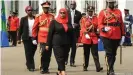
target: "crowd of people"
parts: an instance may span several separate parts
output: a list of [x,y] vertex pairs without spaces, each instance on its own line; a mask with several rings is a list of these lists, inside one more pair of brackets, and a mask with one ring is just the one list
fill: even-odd
[[[117,8],[115,8],[115,1],[113,0],[107,0],[107,5],[109,6],[105,9],[101,10],[101,11],[97,16],[94,11],[96,7],[90,6],[87,7],[87,14],[79,12],[81,11],[76,10],[76,2],[74,1],[71,2],[70,9],[62,8],[59,11],[59,13],[56,18],[53,14],[49,13],[49,8],[51,4],[47,1],[41,4],[43,11],[42,13],[38,14],[35,17],[32,13],[33,9],[30,5],[25,8],[25,13],[26,11],[27,15],[21,18],[20,22],[19,24],[19,19],[16,12],[13,12],[11,16],[9,16],[8,21],[8,32],[12,42],[12,46],[17,46],[17,38],[18,40],[18,44],[19,44],[23,41],[25,53],[26,61],[26,66],[28,70],[32,72],[35,70],[34,55],[36,51],[38,43],[40,46],[40,73],[43,74],[49,74],[49,67],[51,58],[52,48],[54,53],[56,61],[57,61],[58,69],[57,75],[66,75],[66,70],[65,65],[69,64],[68,60],[69,56],[70,49],[71,50],[70,61],[70,66],[72,67],[76,67],[75,62],[76,50],[79,45],[79,43],[83,43],[84,60],[83,67],[83,71],[88,71],[90,51],[91,51],[94,61],[96,68],[96,72],[100,72],[104,69],[103,68],[100,64],[99,60],[98,47],[98,39],[101,38],[103,42],[105,53],[105,57],[107,68],[107,75],[115,75],[114,68],[114,64],[116,59],[117,49],[120,44],[121,39],[124,35],[125,36],[125,40],[123,44],[124,45],[128,45],[128,46],[132,45],[131,42],[131,34],[130,36],[131,30],[131,26],[133,23],[133,19],[132,15],[129,14],[129,10],[125,8],[125,20],[123,23],[121,11]],[[18,31],[18,36],[17,34]]]

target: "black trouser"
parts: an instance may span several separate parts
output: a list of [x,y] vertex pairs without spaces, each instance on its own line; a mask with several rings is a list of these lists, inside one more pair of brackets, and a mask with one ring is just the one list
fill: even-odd
[[116,59],[117,49],[119,45],[120,41],[120,39],[116,40],[114,39],[110,39],[103,37],[102,38],[102,39],[104,47],[106,54],[105,58],[107,67],[107,72],[111,72],[114,71],[114,67],[113,69],[114,65]]
[[[75,61],[76,51],[76,44],[77,40],[76,33],[75,30],[72,37],[71,48],[71,52],[70,61],[71,65],[73,63],[74,65]],[[66,61],[67,63],[68,61],[68,60],[70,49],[69,50],[68,55]]]
[[91,44],[93,45],[89,44],[83,44],[84,54],[84,67],[87,68],[89,63],[90,49],[96,66],[96,69],[100,69],[99,57],[98,52],[98,44]]
[[8,31],[8,39],[10,43],[12,40],[10,33],[10,31]]
[[53,47],[49,46],[49,50],[46,50],[45,47],[46,47],[46,43],[40,43],[40,53],[41,59],[40,70],[47,71],[49,70],[49,66],[51,58],[52,48]]
[[31,38],[28,39],[30,40],[23,40],[24,47],[25,51],[26,63],[27,69],[35,69],[34,57],[36,49],[37,49],[37,45],[33,45]]
[[68,45],[64,45],[60,46],[53,46],[54,53],[58,66],[58,71],[65,71],[65,61],[67,57],[68,53],[68,52],[70,48]]
[[17,44],[17,31],[10,31],[11,38],[13,42],[12,45],[16,46]]

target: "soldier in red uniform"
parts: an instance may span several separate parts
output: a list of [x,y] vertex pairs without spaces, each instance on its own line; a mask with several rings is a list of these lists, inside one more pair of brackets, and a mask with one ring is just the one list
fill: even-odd
[[114,6],[115,2],[114,0],[107,0],[107,2],[108,8],[101,11],[99,15],[98,21],[98,25],[100,30],[100,36],[102,37],[103,45],[104,43],[104,47],[106,54],[106,58],[105,56],[107,67],[107,75],[115,75],[114,70],[114,65],[116,58],[117,49],[119,45],[121,37],[125,35],[124,29],[124,25],[123,23],[121,11]]
[[37,44],[37,41],[36,41],[38,38],[38,43],[40,43],[40,47],[41,59],[40,72],[41,74],[48,73],[49,73],[49,68],[48,70],[51,56],[52,47],[48,48],[50,49],[48,50],[45,49],[47,38],[49,27],[49,25],[52,19],[53,21],[54,17],[51,13],[48,12],[50,5],[51,4],[47,1],[41,4],[41,5],[43,8],[43,13],[40,14],[36,16],[32,31],[33,42],[32,40],[33,44]]
[[89,64],[88,65],[89,61],[90,51],[91,48],[91,52],[93,56],[96,67],[96,71],[99,72],[104,69],[103,68],[103,67],[100,66],[99,58],[98,51],[98,38],[97,34],[98,20],[96,15],[94,15],[94,7],[90,6],[89,5],[87,9],[88,13],[84,18],[83,16],[80,22],[82,23],[80,23],[81,25],[81,35],[80,33],[81,39],[81,43],[83,43],[84,55],[84,62],[83,69],[84,71],[88,71],[87,68]]
[[19,27],[19,18],[17,16],[17,12],[13,12],[12,15],[12,17],[11,15],[9,19],[8,17],[8,22],[9,26],[8,24],[8,30],[10,34],[12,41],[13,41],[12,46],[16,46],[17,44],[17,31]]

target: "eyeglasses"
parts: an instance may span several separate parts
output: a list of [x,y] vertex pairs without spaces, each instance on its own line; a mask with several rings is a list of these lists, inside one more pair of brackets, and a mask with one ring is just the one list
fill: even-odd
[[60,14],[65,14],[65,12],[60,12]]
[[73,3],[73,4],[70,5],[77,5]]
[[29,11],[34,11],[32,10],[26,10]]

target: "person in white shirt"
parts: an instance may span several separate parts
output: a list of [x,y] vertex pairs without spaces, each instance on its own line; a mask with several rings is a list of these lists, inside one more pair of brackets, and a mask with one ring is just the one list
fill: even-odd
[[21,18],[19,30],[18,37],[19,41],[18,42],[20,45],[21,41],[21,36],[23,41],[24,46],[26,61],[26,65],[28,70],[32,72],[35,70],[34,55],[37,48],[37,45],[34,45],[32,42],[32,28],[34,23],[35,15],[34,17],[32,13],[33,9],[31,6],[27,6],[25,10],[25,11],[27,14],[27,15]]

